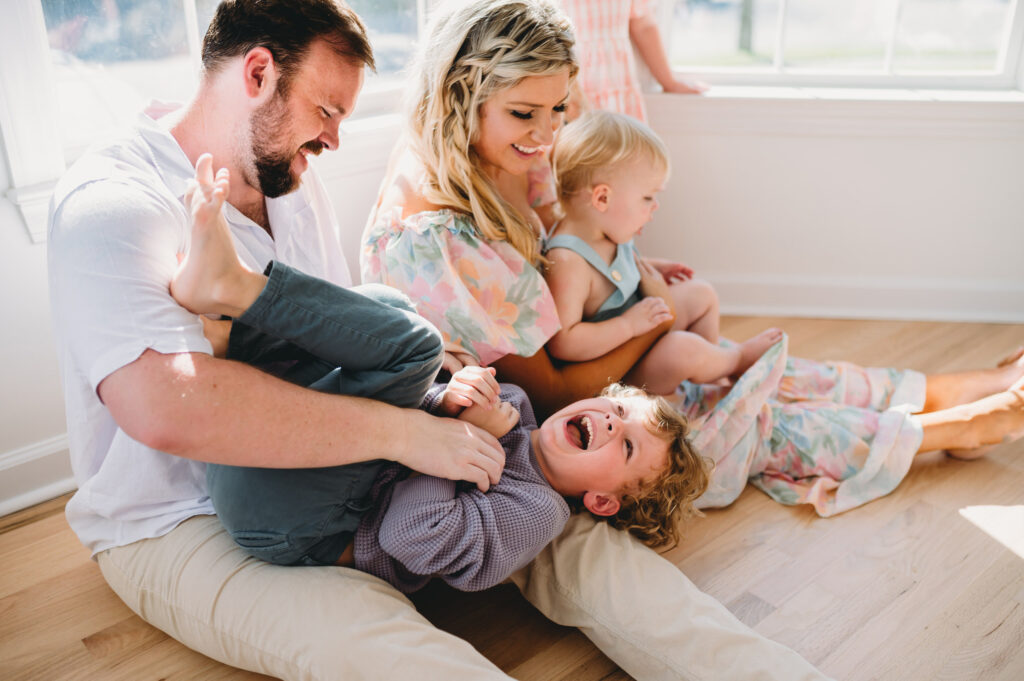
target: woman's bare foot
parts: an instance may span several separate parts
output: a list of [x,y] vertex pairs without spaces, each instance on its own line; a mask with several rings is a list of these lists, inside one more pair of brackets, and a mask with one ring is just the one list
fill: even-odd
[[783,338],[783,330],[773,327],[739,344],[740,358],[736,371],[733,375],[737,376],[741,375],[751,366],[772,346]]
[[500,438],[509,432],[519,420],[521,414],[509,403],[503,401],[491,409],[478,404],[467,407],[459,414],[457,418],[468,422],[486,431],[496,438]]
[[185,308],[198,314],[219,314],[237,317],[249,307],[263,289],[267,279],[262,275],[251,271],[239,260],[228,225],[221,211],[228,191],[229,177],[227,169],[221,168],[214,179],[212,168],[212,157],[205,153],[197,160],[195,181],[186,195],[186,203],[192,216],[192,229],[190,246],[170,284],[170,291],[175,300]]
[[980,458],[997,445],[1014,441],[1024,436],[1024,378],[1014,388],[982,399],[974,403],[953,408],[950,412],[963,412],[959,415],[961,427],[955,437],[967,446],[947,448],[947,453],[956,458],[965,459],[975,459]]

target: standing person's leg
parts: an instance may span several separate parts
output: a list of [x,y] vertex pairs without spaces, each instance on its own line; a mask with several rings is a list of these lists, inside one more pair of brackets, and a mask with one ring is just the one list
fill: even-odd
[[571,519],[564,532],[529,565],[511,577],[522,592],[542,613],[557,623],[579,628],[607,655],[638,681],[721,681],[820,681],[827,678],[791,649],[761,636],[740,622],[718,601],[697,589],[675,566],[629,535],[580,513]]
[[228,537],[215,516],[198,516],[186,521],[164,536],[105,551],[97,556],[103,575],[116,594],[139,616],[190,648],[226,664],[291,681],[418,679],[437,681],[481,681],[510,679],[466,642],[433,626],[394,588],[373,576],[343,567],[278,567],[249,557]]

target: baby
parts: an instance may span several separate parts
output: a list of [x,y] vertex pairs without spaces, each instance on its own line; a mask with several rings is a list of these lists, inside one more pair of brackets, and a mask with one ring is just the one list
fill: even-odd
[[[230,335],[208,333],[215,353],[250,363],[324,392],[349,393],[358,386],[363,397],[387,397],[397,404],[416,405],[437,416],[461,418],[493,434],[506,452],[501,478],[484,493],[472,484],[419,474],[394,462],[374,461],[316,469],[279,469],[208,465],[208,490],[221,522],[239,545],[257,558],[283,565],[347,564],[379,576],[409,593],[436,576],[463,590],[480,590],[496,584],[527,563],[564,529],[572,502],[654,547],[675,541],[679,524],[708,485],[707,465],[688,444],[686,422],[664,400],[634,388],[612,385],[599,397],[575,402],[537,426],[527,395],[516,386],[498,386],[491,368],[468,367],[455,373],[450,382],[427,387],[440,366],[441,343],[415,342],[397,334],[415,314],[399,293],[382,285],[345,289],[272,261],[264,276],[247,270],[239,261],[221,211],[228,187],[227,171],[212,177],[209,155],[197,162],[197,185],[186,198],[194,220],[190,247],[171,283],[171,295],[197,315],[232,313]],[[355,327],[359,338],[380,336],[393,353],[384,364],[338,337]]]
[[562,328],[546,346],[554,357],[568,361],[585,361],[603,355],[633,338],[648,332],[671,317],[663,298],[643,294],[648,286],[666,282],[677,314],[672,330],[660,339],[632,370],[626,380],[657,394],[671,394],[682,380],[707,384],[741,374],[783,335],[780,329],[770,329],[736,346],[719,346],[718,297],[708,283],[692,278],[692,270],[678,263],[639,257],[632,240],[650,220],[658,204],[656,196],[663,188],[670,168],[667,149],[651,129],[628,115],[592,110],[561,130],[551,156],[563,215],[546,244],[548,264],[545,275],[556,304]]

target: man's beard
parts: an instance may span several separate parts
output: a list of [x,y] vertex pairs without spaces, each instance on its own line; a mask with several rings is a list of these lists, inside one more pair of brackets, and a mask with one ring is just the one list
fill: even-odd
[[[292,173],[291,166],[297,152],[291,153],[278,151],[272,148],[273,142],[280,139],[287,139],[287,113],[283,97],[277,95],[253,113],[250,119],[250,129],[252,144],[253,162],[260,191],[268,198],[275,198],[294,191],[299,186],[300,178]],[[316,156],[322,151],[323,145],[320,141],[313,140],[301,146]]]

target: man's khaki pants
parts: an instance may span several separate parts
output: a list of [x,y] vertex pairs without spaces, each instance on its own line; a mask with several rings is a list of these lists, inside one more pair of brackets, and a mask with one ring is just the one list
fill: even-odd
[[[145,620],[196,651],[233,666],[289,680],[427,679],[480,681],[509,678],[464,641],[433,627],[395,588],[372,576],[342,567],[279,567],[253,559],[236,546],[214,516],[199,516],[186,521],[166,535],[99,553],[98,562],[105,578],[121,599]],[[606,654],[637,680],[741,681],[748,680],[810,681],[827,678],[787,647],[762,637],[738,621],[725,607],[696,588],[676,567],[629,536],[583,514],[572,518],[564,533],[512,580],[541,612],[559,624],[578,627]]]

